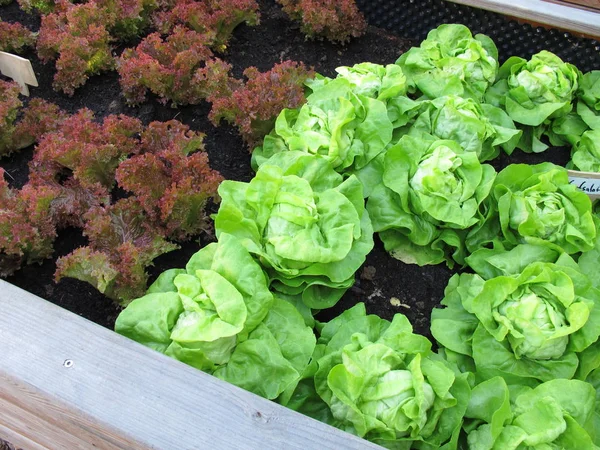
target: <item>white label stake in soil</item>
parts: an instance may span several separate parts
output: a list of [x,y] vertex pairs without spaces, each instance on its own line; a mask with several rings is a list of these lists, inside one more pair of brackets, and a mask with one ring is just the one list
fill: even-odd
[[600,199],[600,173],[589,172],[585,172],[570,170],[568,171],[569,179],[570,183],[574,185],[584,192],[593,200]]
[[21,86],[21,94],[29,97],[29,92],[28,85],[36,87],[38,86],[38,82],[32,67],[31,62],[27,59],[5,52],[0,52],[0,73],[16,81]]

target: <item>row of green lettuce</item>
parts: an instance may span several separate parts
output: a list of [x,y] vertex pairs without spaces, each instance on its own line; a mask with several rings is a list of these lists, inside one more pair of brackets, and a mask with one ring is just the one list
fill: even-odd
[[[302,108],[282,111],[272,131],[251,157],[257,175],[249,182],[224,181],[218,190],[222,202],[214,218],[217,240],[198,251],[183,268],[167,270],[150,286],[146,295],[131,302],[115,322],[116,331],[158,351],[264,397],[389,448],[556,449],[595,449],[600,445],[600,241],[597,237],[600,221],[589,198],[569,182],[566,169],[549,163],[510,165],[499,173],[485,162],[503,152],[544,150],[545,145],[572,145],[572,165],[584,170],[598,170],[600,161],[595,134],[600,129],[600,81],[596,73],[583,74],[547,51],[527,60],[512,57],[500,67],[494,42],[459,25],[444,25],[431,32],[426,40],[386,67],[368,63],[338,69],[338,78],[318,77],[307,84],[310,94]],[[450,279],[441,305],[431,316],[431,331],[440,349],[435,353],[428,338],[414,334],[407,318],[397,313],[391,322],[367,313],[362,302],[326,323],[314,319],[313,313],[334,306],[349,287],[373,246],[376,231],[392,256],[408,263],[461,265],[465,270]]]

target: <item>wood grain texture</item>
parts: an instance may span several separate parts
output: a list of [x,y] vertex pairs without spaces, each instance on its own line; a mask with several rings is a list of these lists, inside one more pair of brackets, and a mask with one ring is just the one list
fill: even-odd
[[600,13],[594,11],[581,8],[561,2],[561,4],[542,0],[447,0],[449,1],[495,12],[564,29],[579,33],[592,37],[600,37]]
[[571,4],[577,5],[597,10],[600,10],[600,0],[549,0],[556,3]]
[[81,449],[245,449],[376,449],[380,447],[309,418],[217,379],[138,344],[0,280],[0,437],[24,448]]

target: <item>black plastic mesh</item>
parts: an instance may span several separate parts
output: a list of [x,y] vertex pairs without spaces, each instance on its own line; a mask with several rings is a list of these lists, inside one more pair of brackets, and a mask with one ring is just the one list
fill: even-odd
[[523,24],[499,14],[442,0],[357,0],[357,4],[370,24],[390,31],[402,37],[416,40],[419,42],[425,38],[430,30],[444,23],[460,23],[469,27],[474,34],[481,33],[488,35],[495,41],[499,51],[499,58],[501,63],[511,56],[520,56],[528,59],[534,54],[544,49],[553,52],[566,61],[574,64],[583,72],[600,69],[600,44],[597,40],[575,37],[568,32]]

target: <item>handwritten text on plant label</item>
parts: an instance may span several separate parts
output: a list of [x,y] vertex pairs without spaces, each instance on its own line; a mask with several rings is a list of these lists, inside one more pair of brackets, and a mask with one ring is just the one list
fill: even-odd
[[587,194],[593,199],[600,198],[600,173],[581,172],[573,171],[569,171],[569,178],[570,184],[574,185]]

